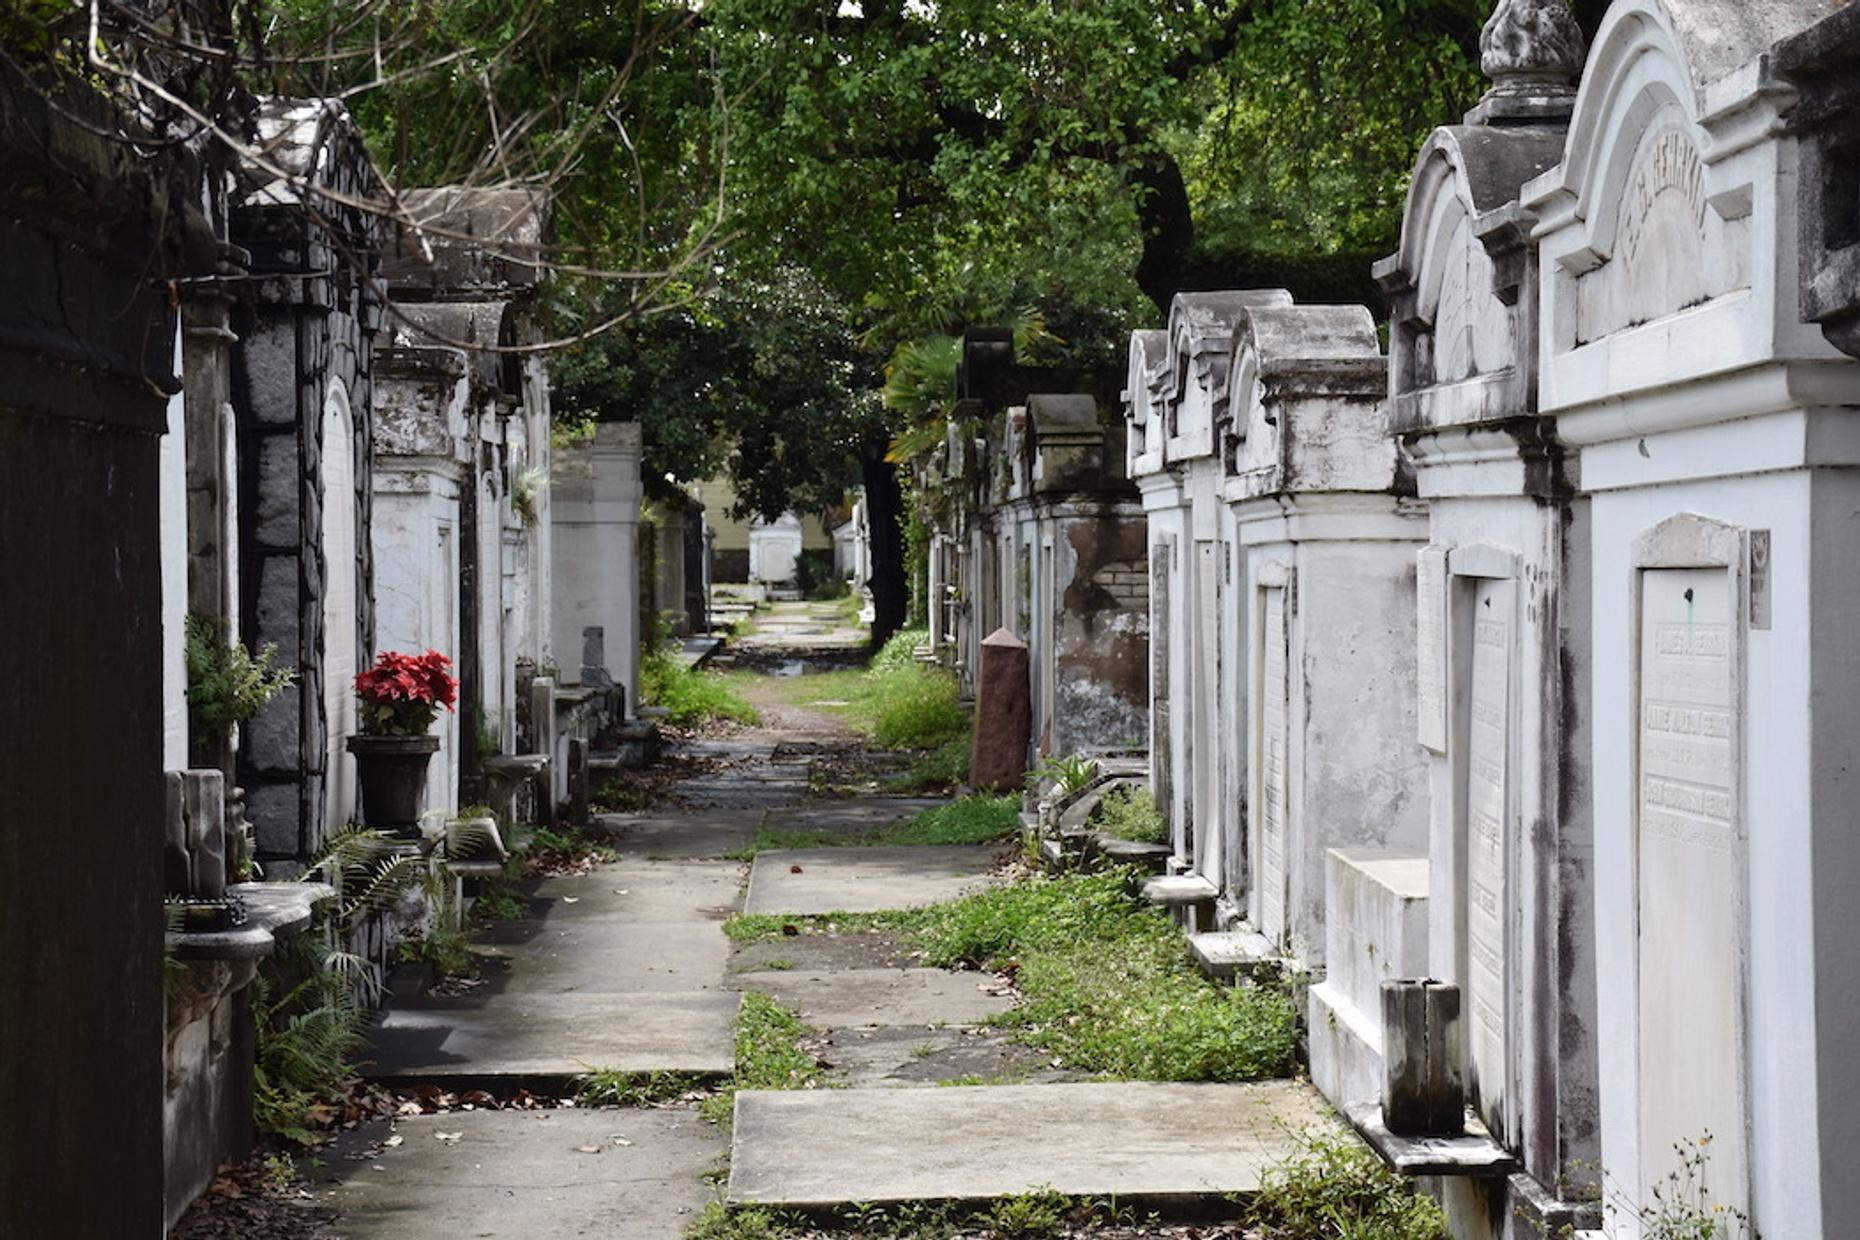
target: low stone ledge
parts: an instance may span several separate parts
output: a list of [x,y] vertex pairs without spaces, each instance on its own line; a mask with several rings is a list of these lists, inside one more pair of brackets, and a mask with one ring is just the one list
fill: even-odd
[[278,939],[291,937],[309,924],[315,904],[335,896],[334,888],[325,883],[236,883],[228,888],[228,895],[242,897],[248,910],[246,923],[226,930],[188,933],[176,936],[174,955],[181,960],[250,960],[270,955]]
[[1230,982],[1241,976],[1250,977],[1268,973],[1275,974],[1284,968],[1286,962],[1265,936],[1251,929],[1229,930],[1188,935],[1190,952],[1202,972],[1212,980]]
[[1477,1177],[1510,1176],[1519,1169],[1517,1159],[1469,1119],[1467,1133],[1453,1137],[1417,1137],[1390,1133],[1383,1121],[1381,1106],[1352,1107],[1346,1114],[1353,1127],[1392,1169],[1405,1176]]

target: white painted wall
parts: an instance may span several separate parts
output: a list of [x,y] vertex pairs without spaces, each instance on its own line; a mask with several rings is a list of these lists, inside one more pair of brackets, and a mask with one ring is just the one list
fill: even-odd
[[641,496],[640,464],[641,432],[637,423],[603,423],[591,441],[563,453],[554,463],[553,539],[554,643],[564,680],[578,681],[583,628],[597,624],[603,627],[608,672],[624,687],[628,711],[637,707],[640,579],[637,538]]
[[[161,591],[163,724],[162,769],[181,770],[188,766],[188,722],[186,698],[185,625],[188,612],[188,543],[186,477],[186,421],[184,395],[178,391],[167,400],[167,430],[158,448],[158,496]],[[182,341],[178,324],[174,344],[174,374],[182,371]]]

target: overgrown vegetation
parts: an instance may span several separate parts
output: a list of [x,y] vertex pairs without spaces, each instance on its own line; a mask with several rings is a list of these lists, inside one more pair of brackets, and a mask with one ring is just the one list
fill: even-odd
[[1448,1240],[1445,1217],[1434,1200],[1417,1191],[1413,1181],[1389,1169],[1375,1154],[1350,1137],[1313,1136],[1301,1152],[1268,1171],[1245,1211],[1245,1220],[1259,1240],[1309,1240],[1313,1237],[1342,1237],[1351,1240]]
[[1167,843],[1169,837],[1167,825],[1156,805],[1153,794],[1147,787],[1127,785],[1115,789],[1103,797],[1096,814],[1096,826],[1103,834],[1119,839],[1152,844]]
[[819,1082],[823,1072],[814,1056],[805,1051],[800,1043],[810,1032],[797,1016],[761,992],[744,992],[735,1030],[735,1065],[732,1079],[722,1090],[699,1105],[703,1117],[724,1128],[731,1126],[735,1094],[739,1090],[791,1090],[811,1087]]
[[1029,773],[1030,781],[1050,780],[1063,795],[1071,795],[1084,790],[1096,779],[1101,768],[1097,761],[1077,754],[1049,757],[1034,771]]
[[691,728],[715,721],[727,721],[752,725],[760,721],[759,712],[731,686],[727,678],[715,672],[687,666],[663,643],[651,643],[640,655],[640,697],[644,702],[667,710],[666,722],[676,727]]
[[295,670],[278,665],[278,647],[268,642],[255,656],[238,639],[223,636],[212,622],[192,613],[186,619],[184,644],[190,729],[196,738],[223,745],[236,725],[244,722],[296,680]]
[[960,845],[992,843],[1012,838],[1018,830],[1018,798],[977,794],[920,812],[911,818],[861,833],[770,829],[760,829],[753,845],[730,856],[735,859],[749,860],[762,850],[846,846],[901,845]]
[[306,881],[326,881],[337,891],[335,898],[320,905],[311,931],[284,942],[278,954],[262,962],[254,983],[255,1066],[254,1120],[260,1130],[307,1145],[315,1139],[313,1129],[326,1112],[328,1102],[357,1070],[355,1057],[365,1045],[369,1002],[379,995],[383,980],[368,962],[347,948],[365,918],[386,910],[429,877],[420,857],[382,850],[379,833],[352,828],[334,834],[303,874]]
[[1709,1186],[1711,1133],[1704,1133],[1700,1138],[1681,1141],[1672,1146],[1678,1162],[1652,1189],[1652,1200],[1635,1204],[1609,1201],[1610,1214],[1631,1216],[1636,1220],[1642,1240],[1754,1240],[1756,1233],[1746,1212],[1717,1202]]
[[686,1233],[687,1240],[816,1240],[831,1236],[862,1240],[957,1240],[963,1238],[994,1240],[1038,1240],[1093,1231],[1104,1226],[1132,1227],[1156,1220],[1139,1218],[1135,1211],[1109,1200],[1072,1198],[1046,1187],[980,1204],[909,1202],[892,1204],[852,1203],[833,1210],[823,1218],[754,1207],[731,1209],[719,1202],[711,1204]]
[[1282,1074],[1293,1066],[1296,1009],[1284,990],[1270,985],[1217,986],[1197,973],[1173,924],[1133,895],[1134,874],[1119,869],[1098,874],[1030,878],[929,908],[868,914],[834,914],[812,919],[742,915],[725,924],[726,933],[741,941],[831,926],[840,931],[881,930],[901,935],[931,967],[986,969],[1010,975],[1023,1001],[996,1021],[1014,1029],[1018,1040],[1047,1051],[1067,1066],[1126,1080],[1252,1080]]

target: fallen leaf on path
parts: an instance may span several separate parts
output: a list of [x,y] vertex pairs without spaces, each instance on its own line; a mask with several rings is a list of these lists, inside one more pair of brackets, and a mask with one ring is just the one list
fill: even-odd
[[602,1147],[591,1145],[584,1145],[577,1147],[577,1152],[585,1154],[600,1154]]
[[798,865],[791,865],[790,870],[790,874],[800,874],[804,872],[802,866]]
[[386,1148],[395,1148],[404,1143],[404,1136],[396,1134],[387,1138],[383,1143]]
[[453,1133],[435,1132],[434,1135],[435,1139],[445,1142],[452,1143],[458,1142],[462,1137],[462,1131]]
[[562,899],[564,903],[569,904],[579,903],[579,897],[565,896]]

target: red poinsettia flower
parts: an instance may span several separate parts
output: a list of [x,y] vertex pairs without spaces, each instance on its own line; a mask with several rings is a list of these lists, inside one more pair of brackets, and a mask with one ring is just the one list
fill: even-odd
[[451,711],[456,701],[458,680],[448,672],[452,661],[439,651],[429,650],[420,656],[391,651],[381,653],[373,667],[355,677],[355,687],[363,703],[362,720],[365,733],[394,735],[423,735],[430,727],[440,705]]

